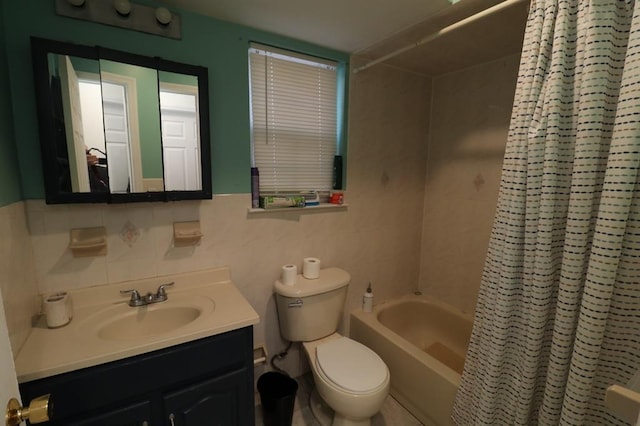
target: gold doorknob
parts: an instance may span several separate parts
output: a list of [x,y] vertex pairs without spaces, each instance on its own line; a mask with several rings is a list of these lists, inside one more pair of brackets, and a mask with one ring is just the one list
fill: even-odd
[[33,399],[27,408],[21,407],[19,402],[16,398],[11,398],[7,405],[5,416],[5,426],[19,426],[22,421],[28,420],[32,424],[41,423],[50,420],[51,413],[53,404],[50,403],[50,394],[49,394]]

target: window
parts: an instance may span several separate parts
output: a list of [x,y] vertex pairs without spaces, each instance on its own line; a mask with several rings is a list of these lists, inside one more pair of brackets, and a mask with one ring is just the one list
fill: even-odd
[[337,149],[338,93],[337,63],[319,58],[259,45],[252,44],[249,51],[251,98],[251,121],[253,161],[260,173],[260,189],[262,193],[309,191],[327,191],[333,189],[333,171],[334,157],[339,154]]

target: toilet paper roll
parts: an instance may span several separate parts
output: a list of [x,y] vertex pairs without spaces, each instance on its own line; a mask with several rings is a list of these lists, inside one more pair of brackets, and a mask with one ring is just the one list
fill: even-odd
[[296,281],[297,273],[297,265],[289,264],[282,266],[281,279],[282,283],[285,285],[291,286],[295,285]]
[[65,292],[61,292],[48,295],[44,298],[43,303],[44,314],[45,314],[47,325],[50,328],[54,328],[61,327],[71,322],[73,309],[71,299],[69,294]]
[[314,258],[303,258],[303,276],[308,279],[315,279],[319,278],[320,272],[320,259]]

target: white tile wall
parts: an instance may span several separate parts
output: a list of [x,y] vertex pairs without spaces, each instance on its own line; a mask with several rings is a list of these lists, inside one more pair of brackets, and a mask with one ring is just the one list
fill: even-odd
[[474,311],[496,205],[502,165],[515,89],[519,58],[519,54],[434,78],[430,137],[424,209],[420,285],[422,291],[468,312]]
[[4,308],[12,348],[15,355],[22,345],[30,332],[32,317],[38,312],[36,278],[33,253],[26,221],[25,207],[22,201],[0,208],[0,290],[3,296]]

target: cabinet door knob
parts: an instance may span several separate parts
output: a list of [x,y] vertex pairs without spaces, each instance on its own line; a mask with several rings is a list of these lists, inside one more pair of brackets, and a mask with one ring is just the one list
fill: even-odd
[[175,421],[174,423],[175,417],[173,413],[172,412],[169,416],[170,425],[173,426],[175,426]]

